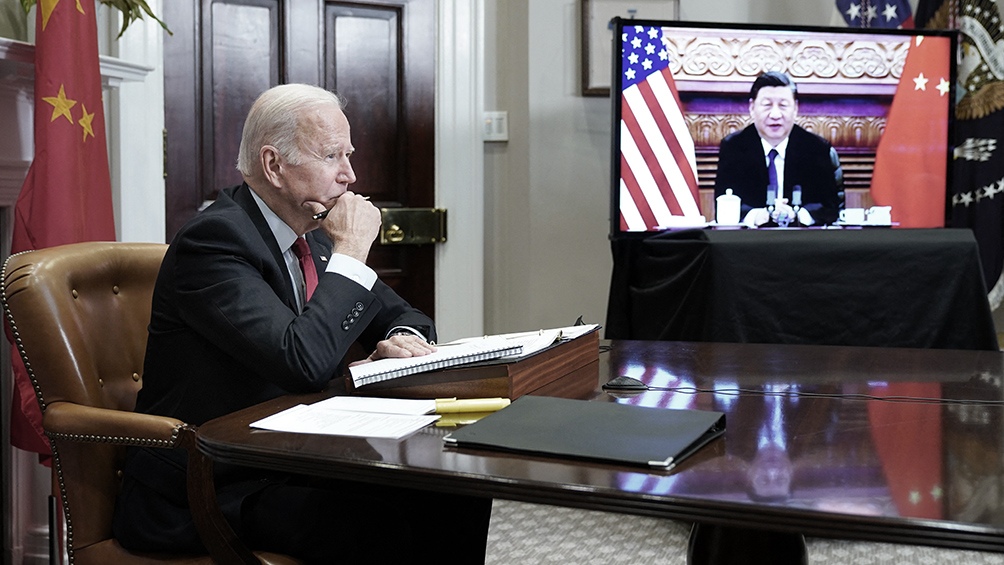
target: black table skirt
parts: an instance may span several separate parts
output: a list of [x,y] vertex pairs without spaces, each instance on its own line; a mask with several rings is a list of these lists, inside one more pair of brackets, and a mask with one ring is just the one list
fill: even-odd
[[876,229],[810,230],[691,230],[667,232],[643,238],[626,237],[612,240],[613,271],[604,336],[611,339],[626,339],[805,344],[996,350],[998,346],[975,240],[970,230],[944,229]]

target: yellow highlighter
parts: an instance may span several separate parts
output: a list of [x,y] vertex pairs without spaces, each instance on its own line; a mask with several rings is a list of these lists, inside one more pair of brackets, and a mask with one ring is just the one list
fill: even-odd
[[493,414],[495,412],[466,412],[462,413],[451,413],[442,415],[435,423],[435,427],[456,427],[460,425],[465,425],[473,423],[486,416]]
[[435,412],[439,414],[465,413],[468,412],[493,412],[504,408],[510,404],[509,398],[477,398],[469,399],[443,398],[435,400],[436,408]]

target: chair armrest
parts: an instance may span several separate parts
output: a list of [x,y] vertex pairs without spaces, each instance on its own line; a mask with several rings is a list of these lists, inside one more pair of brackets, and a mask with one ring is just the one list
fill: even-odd
[[184,449],[188,457],[188,497],[196,528],[215,563],[257,564],[262,562],[238,538],[218,507],[214,485],[211,460],[199,451],[196,444],[196,428],[175,418],[93,407],[67,402],[55,402],[47,405],[43,417],[43,427],[50,438],[75,442],[105,443],[117,445]]
[[43,425],[47,435],[53,438],[80,442],[107,443],[122,445],[174,448],[179,446],[178,439],[179,430],[187,425],[174,418],[87,406],[68,402],[55,402],[47,405],[43,417]]

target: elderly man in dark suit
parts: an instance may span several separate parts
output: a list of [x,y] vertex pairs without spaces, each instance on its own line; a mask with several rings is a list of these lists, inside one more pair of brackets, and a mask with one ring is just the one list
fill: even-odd
[[819,225],[834,223],[844,205],[842,173],[837,153],[827,141],[795,124],[798,111],[797,87],[785,73],[765,72],[755,80],[750,92],[749,109],[753,124],[724,138],[721,143],[715,186],[716,198],[730,189],[741,199],[743,222],[751,226],[797,223],[803,225]]
[[[353,151],[348,123],[337,95],[311,85],[282,85],[266,91],[256,100],[245,122],[238,162],[245,183],[221,192],[215,203],[186,223],[168,248],[155,288],[143,380],[136,410],[179,418],[194,425],[284,394],[323,390],[339,373],[349,347],[357,340],[372,352],[369,358],[418,356],[434,351],[435,328],[431,319],[411,306],[377,278],[365,262],[380,225],[380,210],[347,187],[356,180],[349,159]],[[254,548],[281,552],[316,562],[427,562],[441,558],[442,533],[433,529],[446,523],[451,527],[450,547],[463,561],[483,561],[491,500],[327,481],[218,465],[216,479],[220,507],[241,538]],[[202,550],[185,497],[185,461],[176,450],[135,449],[129,453],[116,513],[115,534],[122,545],[134,550]]]

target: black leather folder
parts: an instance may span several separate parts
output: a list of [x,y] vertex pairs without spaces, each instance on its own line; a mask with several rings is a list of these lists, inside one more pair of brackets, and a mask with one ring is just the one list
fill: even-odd
[[533,396],[523,396],[505,408],[444,437],[444,442],[449,446],[480,448],[595,460],[643,466],[668,470],[725,431],[725,415],[721,412],[655,408],[604,402]]

